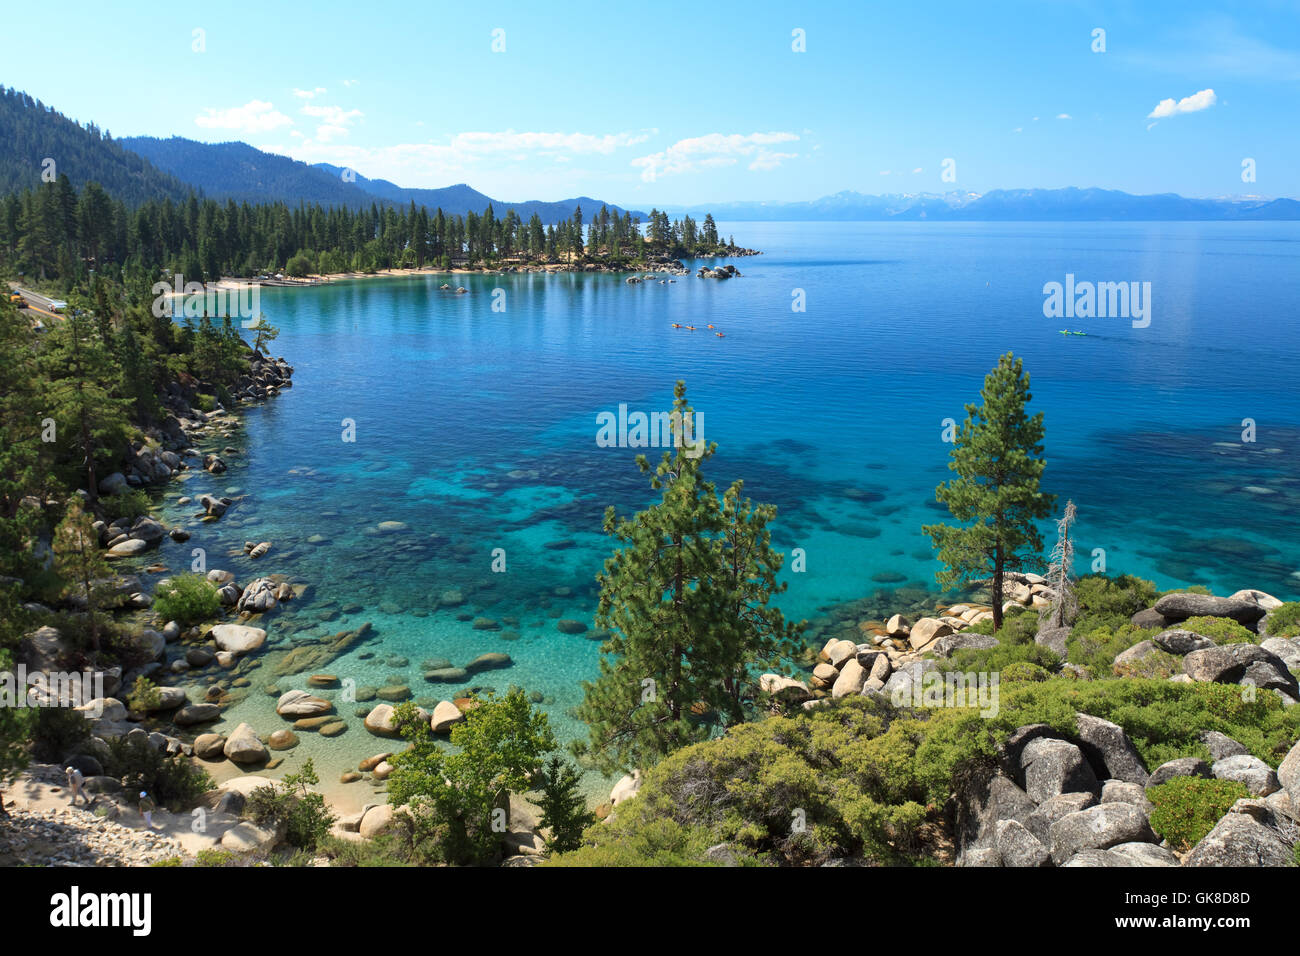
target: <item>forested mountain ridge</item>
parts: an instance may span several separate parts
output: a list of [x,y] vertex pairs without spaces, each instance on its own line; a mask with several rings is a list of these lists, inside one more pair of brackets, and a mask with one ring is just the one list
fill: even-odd
[[159,168],[181,179],[215,199],[254,203],[282,201],[344,206],[355,209],[373,204],[375,198],[356,186],[327,171],[284,156],[262,152],[243,142],[203,143],[177,136],[164,139],[152,137],[124,137],[122,144]]
[[359,210],[374,206],[424,206],[460,216],[482,212],[491,204],[502,217],[511,209],[524,222],[536,213],[547,226],[571,219],[579,207],[593,211],[604,205],[619,216],[627,212],[644,221],[646,214],[583,196],[556,201],[502,202],[463,183],[436,189],[409,189],[381,179],[372,179],[327,163],[311,165],[286,156],[266,152],[242,142],[204,143],[181,137],[112,137],[93,123],[80,124],[26,93],[0,86],[0,196],[27,190],[65,174],[78,192],[89,182],[99,183],[110,197],[134,208],[149,200],[183,201],[192,192],[215,199],[254,204],[282,202]]
[[[587,196],[583,196],[552,202],[533,200],[518,202],[496,200],[464,183],[436,189],[404,188],[387,180],[369,179],[354,172],[356,185],[372,196],[404,204],[411,202],[432,208],[440,208],[449,214],[463,215],[471,211],[481,211],[490,203],[501,213],[512,208],[521,219],[526,219],[535,213],[547,224],[571,218],[577,208],[596,209],[606,205],[611,213],[621,215],[627,212],[644,221],[648,218],[643,211],[630,210]],[[313,167],[340,177],[344,172],[344,168],[320,162]]]
[[[585,196],[550,202],[532,200],[521,202],[498,200],[462,183],[435,189],[405,188],[384,179],[370,179],[356,171],[325,163],[310,165],[285,156],[264,152],[242,142],[207,144],[177,136],[165,139],[131,136],[120,141],[127,147],[215,199],[254,203],[277,202],[318,204],[359,209],[375,204],[407,206],[411,203],[460,217],[493,206],[501,216],[511,209],[524,221],[536,213],[547,225],[570,219],[578,207],[597,209],[604,205],[620,215],[628,210]],[[637,218],[645,218],[644,212],[631,211]]]
[[191,190],[189,186],[122,145],[92,123],[81,125],[23,92],[0,86],[0,195],[18,192],[56,179],[59,174],[66,174],[73,185],[79,189],[89,182],[97,182],[113,197],[133,206],[150,199],[183,200]]

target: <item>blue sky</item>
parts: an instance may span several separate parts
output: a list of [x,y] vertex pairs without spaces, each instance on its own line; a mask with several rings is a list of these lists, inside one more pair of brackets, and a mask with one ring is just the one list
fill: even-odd
[[[1300,3],[1256,0],[1224,12],[1197,2],[849,3],[436,3],[178,4],[143,1],[121,6],[91,3],[9,5],[0,82],[26,91],[80,121],[92,120],[117,135],[178,135],[212,142],[236,139],[312,162],[328,161],[406,186],[434,187],[463,182],[505,200],[557,199],[582,193],[637,207],[745,200],[806,200],[843,190],[889,193],[1078,185],[1201,196],[1300,196]],[[1245,159],[1255,160],[1256,182],[1241,180]],[[1105,52],[1093,52],[1095,29],[1105,30]],[[955,181],[942,180],[943,160],[952,158]]]

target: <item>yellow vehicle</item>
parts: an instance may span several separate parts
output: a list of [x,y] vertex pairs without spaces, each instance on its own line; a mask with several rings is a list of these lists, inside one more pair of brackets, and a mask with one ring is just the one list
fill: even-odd
[[18,308],[22,309],[26,307],[26,300],[19,293],[11,293],[8,300]]

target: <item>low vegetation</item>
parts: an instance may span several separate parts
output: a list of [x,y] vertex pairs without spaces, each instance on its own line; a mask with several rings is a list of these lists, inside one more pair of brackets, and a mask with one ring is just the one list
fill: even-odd
[[203,576],[198,574],[181,574],[159,583],[154,596],[153,609],[162,620],[175,620],[182,626],[190,626],[214,618],[220,613],[221,605],[216,587]]
[[1179,851],[1188,851],[1207,835],[1238,799],[1247,798],[1250,794],[1246,786],[1238,781],[1185,777],[1178,777],[1147,791],[1154,808],[1149,818],[1152,829]]

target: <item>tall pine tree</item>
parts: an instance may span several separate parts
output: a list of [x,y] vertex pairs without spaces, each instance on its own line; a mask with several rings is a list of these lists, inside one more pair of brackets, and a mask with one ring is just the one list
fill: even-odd
[[946,587],[991,574],[991,597],[995,629],[1001,627],[1005,571],[1018,568],[1026,559],[1041,552],[1043,544],[1036,522],[1050,515],[1056,496],[1041,493],[1040,482],[1045,466],[1042,443],[1045,436],[1042,412],[1029,417],[1026,408],[1031,399],[1030,381],[1020,359],[1007,352],[985,379],[980,405],[966,404],[967,417],[957,434],[948,467],[959,477],[936,487],[936,497],[963,526],[931,525],[922,529],[931,539],[945,568],[936,577]]
[[[577,747],[604,770],[646,768],[674,749],[709,737],[714,727],[743,721],[761,670],[774,668],[797,652],[797,628],[786,623],[780,611],[768,604],[771,596],[785,589],[774,580],[783,558],[771,548],[767,526],[776,509],[740,499],[741,482],[734,483],[720,500],[713,484],[704,479],[701,466],[713,455],[716,446],[694,447],[682,440],[674,453],[665,452],[659,465],[653,469],[643,454],[636,461],[662,499],[629,519],[618,519],[612,507],[606,511],[605,529],[620,545],[598,577],[601,591],[596,623],[612,633],[603,647],[598,680],[584,683],[585,699],[577,713],[590,727],[590,742]],[[674,408],[679,421],[694,421],[682,381],[676,385]]]

